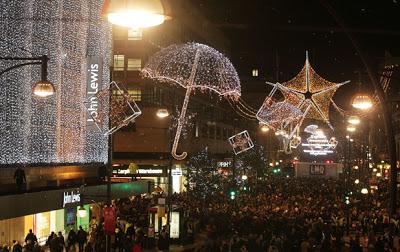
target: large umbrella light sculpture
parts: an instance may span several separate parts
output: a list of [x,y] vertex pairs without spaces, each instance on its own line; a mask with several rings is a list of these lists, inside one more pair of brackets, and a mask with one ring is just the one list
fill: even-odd
[[178,160],[184,159],[188,153],[177,154],[178,145],[186,113],[190,95],[195,90],[205,91],[208,90],[216,93],[222,96],[237,99],[241,96],[240,82],[236,71],[229,59],[216,50],[206,45],[195,43],[188,43],[184,44],[175,44],[163,49],[150,58],[149,62],[142,71],[143,76],[149,78],[168,83],[177,84],[186,89],[185,97],[179,118],[171,153],[174,158]]

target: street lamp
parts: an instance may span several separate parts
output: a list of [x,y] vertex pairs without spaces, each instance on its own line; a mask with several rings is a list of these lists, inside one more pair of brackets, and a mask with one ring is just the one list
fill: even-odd
[[[168,195],[168,200],[167,202],[168,206],[168,210],[167,221],[168,229],[170,229],[170,222],[172,211],[171,197],[172,193],[172,157],[173,156],[169,155],[168,175],[168,191],[167,189]],[[158,117],[161,119],[163,119],[169,116],[170,116],[169,112],[167,109],[163,108],[164,109],[158,109],[156,113],[157,117]],[[172,142],[173,141],[169,140],[170,145],[169,149],[171,149],[172,145]],[[168,231],[168,240],[170,235]]]
[[162,118],[168,117],[169,115],[169,111],[166,109],[158,109],[156,113],[157,117]]
[[[161,2],[161,0],[105,0],[103,6],[103,14],[107,15],[108,21],[112,24],[125,27],[136,28],[146,28],[162,24],[166,18],[164,6]],[[108,139],[108,153],[107,176],[107,205],[111,207],[111,186],[113,143],[113,139],[112,134],[109,134]],[[110,235],[107,235],[106,240],[107,246],[105,251],[111,251]],[[109,92],[109,100],[111,100],[112,92]],[[109,117],[109,127],[111,124],[111,117]]]
[[350,123],[352,125],[358,125],[360,122],[360,120],[358,116],[350,116],[348,119],[348,123]]
[[82,206],[80,206],[77,211],[78,216],[81,218],[87,217],[86,216],[87,212],[85,208]]
[[359,182],[359,179],[357,179],[353,182],[356,184],[359,184],[360,180]]
[[366,188],[362,188],[361,191],[361,193],[365,195],[368,194],[368,189]]
[[248,179],[248,176],[246,175],[242,175],[242,177],[241,177],[243,181]]
[[105,0],[104,7],[104,11],[107,16],[109,22],[115,25],[132,28],[145,28],[155,26],[162,24],[165,20],[170,18],[166,13],[166,7],[161,0]]
[[356,131],[356,127],[353,125],[348,125],[346,130],[349,132],[355,132]]
[[353,98],[352,102],[352,106],[357,109],[363,110],[367,110],[373,107],[373,103],[371,99],[368,95],[364,94],[358,94]]
[[12,66],[5,69],[0,72],[0,76],[7,72],[17,68],[29,65],[41,65],[41,80],[33,85],[32,91],[34,95],[38,96],[43,98],[51,96],[55,93],[55,89],[52,83],[47,80],[47,66],[49,58],[45,55],[39,57],[0,57],[0,60],[11,61],[15,61],[24,62]]
[[270,129],[267,125],[263,124],[262,124],[260,128],[263,133],[267,133]]

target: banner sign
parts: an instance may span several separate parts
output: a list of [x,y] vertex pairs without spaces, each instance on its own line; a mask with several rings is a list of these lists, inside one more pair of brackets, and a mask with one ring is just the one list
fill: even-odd
[[111,235],[115,233],[116,223],[116,213],[114,208],[112,207],[105,207],[104,210],[104,228],[105,234],[107,234]]
[[325,173],[325,167],[326,169],[325,165],[321,165],[317,164],[316,165],[312,164],[314,165],[310,165],[310,175],[324,175]]
[[95,126],[94,118],[95,120],[98,115],[99,107],[99,103],[98,99],[96,95],[102,87],[102,58],[98,57],[87,57],[87,66],[86,68],[87,72],[86,77],[87,75],[86,82],[86,101],[88,101],[87,107],[86,126]]
[[67,205],[71,204],[78,203],[80,202],[80,198],[81,196],[79,191],[73,192],[75,191],[70,191],[72,192],[64,192],[63,195],[63,208]]

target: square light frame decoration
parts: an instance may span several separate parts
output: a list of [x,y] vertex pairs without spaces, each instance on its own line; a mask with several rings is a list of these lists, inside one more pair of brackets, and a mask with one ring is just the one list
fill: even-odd
[[[136,118],[142,114],[140,109],[134,100],[129,94],[126,88],[121,84],[117,84],[114,80],[105,88],[98,91],[96,95],[90,98],[85,101],[85,107],[89,115],[101,133],[105,136],[107,136],[114,133],[123,127],[126,126]],[[96,113],[91,113],[88,106],[92,101],[93,97],[97,98],[98,107]],[[103,121],[110,118],[110,122],[109,128],[105,126],[109,125]],[[112,92],[112,95],[109,93]]]
[[246,130],[232,136],[228,139],[230,144],[232,147],[235,154],[236,155],[237,155],[246,151],[254,147],[254,144],[250,137],[250,136],[247,130]]

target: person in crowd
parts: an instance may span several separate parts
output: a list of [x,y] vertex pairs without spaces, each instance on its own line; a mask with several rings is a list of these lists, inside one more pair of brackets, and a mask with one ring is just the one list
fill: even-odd
[[11,252],[22,252],[22,248],[23,249],[21,245],[20,245],[18,241],[14,240],[13,239],[13,244],[11,248]]
[[7,244],[3,245],[3,246],[0,251],[3,252],[9,252],[9,248]]
[[25,182],[26,184],[26,179],[25,172],[21,167],[17,167],[17,168],[14,173],[14,179],[16,183],[17,190],[18,192],[22,192],[24,188]]
[[82,226],[79,226],[79,229],[77,233],[77,240],[79,248],[79,252],[83,252],[84,246],[87,240],[87,232],[84,230],[83,230]]
[[33,246],[36,242],[37,244],[37,238],[35,234],[33,232],[31,228],[25,238],[25,243],[27,244],[31,244],[33,248]]
[[158,249],[162,251],[169,251],[169,241],[168,234],[165,227],[162,230],[160,235],[158,239]]
[[77,241],[77,236],[76,232],[72,229],[71,229],[68,234],[67,239],[67,246],[66,248],[67,252],[74,251],[75,251],[75,245]]
[[57,240],[62,251],[64,250],[65,246],[65,239],[61,231],[59,231],[57,236]]

